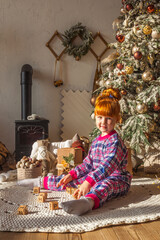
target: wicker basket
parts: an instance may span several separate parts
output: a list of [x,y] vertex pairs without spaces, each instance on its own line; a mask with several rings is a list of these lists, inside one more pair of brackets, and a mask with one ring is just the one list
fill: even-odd
[[17,168],[17,179],[19,180],[31,178],[38,178],[36,177],[41,176],[42,172],[42,167],[40,166],[41,167],[36,167],[32,169],[28,168],[24,169],[25,168]]

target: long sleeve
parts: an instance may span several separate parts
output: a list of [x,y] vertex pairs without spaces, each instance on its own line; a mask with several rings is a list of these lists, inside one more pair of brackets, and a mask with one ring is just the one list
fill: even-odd
[[118,158],[117,155],[118,145],[118,141],[114,141],[116,142],[108,143],[110,144],[106,145],[103,155],[104,153],[104,159],[102,163],[93,171],[90,172],[87,177],[86,180],[87,181],[93,186],[95,183],[103,179],[108,177],[109,176],[116,170],[119,168],[121,158]]
[[80,178],[86,175],[91,171],[92,171],[93,167],[91,151],[92,151],[92,146],[91,146],[88,154],[84,160],[83,159],[83,163],[77,166],[69,172],[71,174],[72,178],[73,179]]
[[74,169],[69,172],[72,176],[73,180],[77,178],[82,178],[80,177],[86,176],[85,180],[89,182],[91,186],[100,181],[111,176],[119,176],[125,172],[126,171],[127,157],[127,150],[124,144],[121,140],[118,135],[114,130],[112,133],[107,135],[103,137],[100,136],[94,140],[92,144],[88,155],[84,160],[82,164],[78,166]]

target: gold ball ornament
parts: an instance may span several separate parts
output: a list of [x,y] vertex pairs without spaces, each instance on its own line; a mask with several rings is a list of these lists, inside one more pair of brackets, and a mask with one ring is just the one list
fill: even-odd
[[125,69],[126,74],[132,74],[134,70],[135,69],[131,66],[126,66]]
[[152,32],[152,28],[148,25],[146,25],[143,29],[143,33],[146,35],[150,35]]
[[136,93],[138,93],[138,94],[142,92],[143,90],[143,86],[141,85],[137,87],[136,88]]
[[94,106],[95,106],[96,100],[96,96],[92,96],[90,100],[91,105]]
[[160,39],[160,32],[157,32],[155,29],[153,32],[152,30],[152,35],[151,35],[153,39]]
[[156,127],[156,124],[153,120],[150,124],[148,131],[149,132],[153,132],[154,131]]
[[147,112],[147,105],[143,103],[141,104],[142,103],[137,104],[136,109],[136,110],[139,114],[143,114],[143,113]]
[[147,70],[149,71],[145,71],[142,75],[142,77],[143,81],[147,82],[152,80],[153,79],[153,75],[151,71]]

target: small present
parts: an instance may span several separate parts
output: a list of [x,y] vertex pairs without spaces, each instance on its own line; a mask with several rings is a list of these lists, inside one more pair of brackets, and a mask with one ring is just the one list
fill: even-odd
[[64,157],[69,157],[70,154],[73,154],[74,162],[74,164],[78,164],[82,163],[83,159],[82,154],[82,149],[80,148],[59,148],[57,151],[57,155],[58,163],[60,163],[61,165],[61,163],[64,159]]
[[60,148],[62,149],[58,149],[57,154],[57,160],[58,162],[57,167],[58,171],[58,175],[65,174],[67,174],[72,168],[81,163],[82,163],[83,159],[83,155],[82,150],[81,148]]

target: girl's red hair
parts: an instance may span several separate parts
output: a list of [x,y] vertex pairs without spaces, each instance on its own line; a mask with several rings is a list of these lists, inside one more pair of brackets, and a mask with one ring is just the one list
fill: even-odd
[[120,93],[118,89],[116,89],[110,88],[105,90],[97,97],[95,105],[95,112],[94,110],[95,115],[107,116],[112,117],[116,117],[118,121],[119,119],[120,121],[120,106],[119,101],[121,98],[121,97]]

